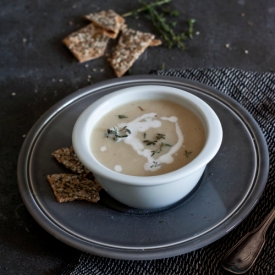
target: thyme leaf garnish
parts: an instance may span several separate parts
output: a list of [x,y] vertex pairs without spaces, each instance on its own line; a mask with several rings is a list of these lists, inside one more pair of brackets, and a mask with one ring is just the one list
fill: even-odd
[[184,154],[188,159],[189,155],[193,152],[191,151],[188,152],[186,149]]
[[161,151],[162,147],[171,147],[171,144],[161,142],[160,149]]
[[153,161],[153,165],[150,166],[150,168],[152,168],[156,167],[161,166],[161,164],[155,161]]
[[[128,126],[124,126],[123,128],[119,130],[117,127],[113,127],[112,129],[107,129],[106,134],[105,133],[106,138],[112,137],[114,139],[112,140],[118,141],[123,138],[127,138],[129,135],[127,134],[131,134],[131,131],[126,127]],[[120,132],[124,133],[125,134],[120,134]]]
[[[147,144],[145,145],[156,145],[157,142],[161,139],[165,139],[165,134],[157,133],[156,136],[155,140],[146,140],[142,141]],[[157,153],[159,153],[163,150],[161,149],[166,146],[171,147],[171,145],[170,144],[161,142],[161,143],[158,150],[152,150],[151,153],[152,153],[151,156],[153,156]],[[146,135],[144,133],[144,139]]]
[[158,140],[150,141],[152,140],[144,140],[143,142],[147,144],[145,145],[155,145]]
[[[112,131],[112,129],[107,129],[107,130],[106,134],[109,135],[117,135],[118,133],[118,129],[115,127],[114,126]],[[107,135],[106,137],[108,137]]]
[[157,133],[156,138],[157,140],[164,139],[165,139],[165,134]]
[[152,152],[151,156],[153,156],[157,153],[160,153],[162,150],[162,148],[168,146],[166,147],[171,147],[171,145],[170,144],[161,142],[160,146],[158,150],[154,150],[150,152]]
[[118,118],[122,119],[127,118],[129,118],[127,116],[123,115],[118,115]]
[[131,132],[127,127],[126,125],[122,130],[123,131],[129,133],[127,134],[131,134]]

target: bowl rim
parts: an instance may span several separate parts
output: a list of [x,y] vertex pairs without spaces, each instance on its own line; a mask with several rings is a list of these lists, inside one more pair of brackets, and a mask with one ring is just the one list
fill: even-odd
[[[72,142],[76,155],[84,165],[86,167],[95,175],[117,183],[138,186],[159,185],[178,180],[194,173],[211,161],[218,151],[221,145],[223,135],[220,120],[214,111],[208,104],[198,97],[182,89],[160,85],[141,85],[120,89],[104,96],[100,98],[88,106],[80,115],[74,125],[72,135]],[[185,100],[192,102],[195,108],[199,109],[205,120],[208,132],[205,144],[202,150],[196,158],[186,165],[178,169],[168,173],[151,176],[136,176],[119,173],[106,167],[98,161],[93,156],[91,152],[89,142],[87,138],[91,133],[87,132],[89,121],[91,124],[91,117],[95,116],[97,112],[104,104],[108,103],[115,98],[124,97],[131,92],[132,96],[135,93],[141,95],[140,88],[148,92],[156,94],[162,94],[180,97]],[[123,104],[125,103],[116,104],[115,108]],[[96,122],[92,122],[94,126],[100,118]],[[128,102],[136,100],[128,100]]]

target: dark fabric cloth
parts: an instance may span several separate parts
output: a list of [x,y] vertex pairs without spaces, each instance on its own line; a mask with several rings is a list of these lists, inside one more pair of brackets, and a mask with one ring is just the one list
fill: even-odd
[[[159,71],[151,72],[155,74],[171,76],[194,80],[215,88],[231,97],[237,101],[249,111],[256,120],[264,134],[268,145],[270,156],[270,170],[268,182],[261,199],[253,210],[243,222],[228,234],[222,238],[211,244],[198,250],[182,255],[170,258],[155,260],[141,261],[119,260],[105,258],[80,252],[62,272],[61,275],[120,275],[124,274],[131,275],[145,275],[149,274],[160,275],[199,275],[228,274],[222,269],[221,264],[222,259],[227,251],[244,235],[258,226],[264,218],[274,206],[275,190],[275,118],[275,75],[271,73],[263,73],[251,72],[228,68],[212,68],[210,69],[191,69],[179,70]],[[275,274],[275,221],[267,232],[265,246],[254,266],[245,274],[254,275],[267,275]]]

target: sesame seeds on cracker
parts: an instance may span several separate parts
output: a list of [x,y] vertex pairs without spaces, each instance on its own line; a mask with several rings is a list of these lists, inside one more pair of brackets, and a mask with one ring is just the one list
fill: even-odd
[[109,40],[110,38],[115,39],[121,31],[121,34],[110,61],[110,63],[117,77],[123,76],[131,67],[141,54],[145,51],[147,47],[154,47],[162,44],[161,40],[155,39],[155,35],[128,28],[124,23],[125,22],[124,18],[112,10],[102,11],[88,14],[83,17],[92,22],[87,26],[71,34],[64,39],[63,42],[73,54],[79,62],[85,62],[103,56]]
[[53,191],[57,201],[61,203],[70,201],[79,200],[84,200],[95,203],[100,200],[99,192],[102,188],[97,182],[96,180],[87,179],[80,175],[73,174],[69,174],[62,173],[58,174],[47,175],[47,179]]
[[95,178],[92,172],[89,171],[80,161],[77,157],[72,146],[70,147],[64,147],[53,152],[52,154],[59,163],[63,164],[66,168],[71,170],[75,174],[67,173],[63,173],[57,174],[47,175],[47,179],[53,191],[57,201],[61,203],[76,200],[84,200],[95,203],[99,201],[100,197],[99,192],[102,188]]
[[63,38],[63,42],[74,55],[79,62],[89,61],[104,55],[104,54],[109,38],[103,30],[102,28],[98,27],[93,24],[89,24],[89,25],[71,34],[64,39]]
[[72,146],[70,147],[64,147],[53,152],[52,155],[53,156],[54,156],[59,163],[63,164],[66,168],[71,170],[73,172],[79,174],[86,175],[91,172],[80,162],[80,161],[77,157]]
[[154,41],[155,35],[149,33],[145,33],[140,31],[134,30],[130,28],[125,27],[120,31],[122,32],[117,45],[110,60],[110,63],[114,70],[117,77],[120,77],[126,73],[133,64],[151,43]]
[[117,36],[121,28],[125,21],[124,18],[112,10],[107,10],[109,11],[102,11],[95,13],[91,13],[84,16],[87,20],[91,21],[95,25],[102,28],[106,34],[108,36],[114,40]]

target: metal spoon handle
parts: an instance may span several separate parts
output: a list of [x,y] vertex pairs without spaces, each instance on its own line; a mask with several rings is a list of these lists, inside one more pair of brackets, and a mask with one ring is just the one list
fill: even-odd
[[264,245],[265,239],[265,234],[268,228],[274,219],[275,217],[275,206],[261,224],[254,230],[246,235],[225,255],[222,266],[226,270],[236,274],[242,274],[249,270],[256,260],[262,249]]

